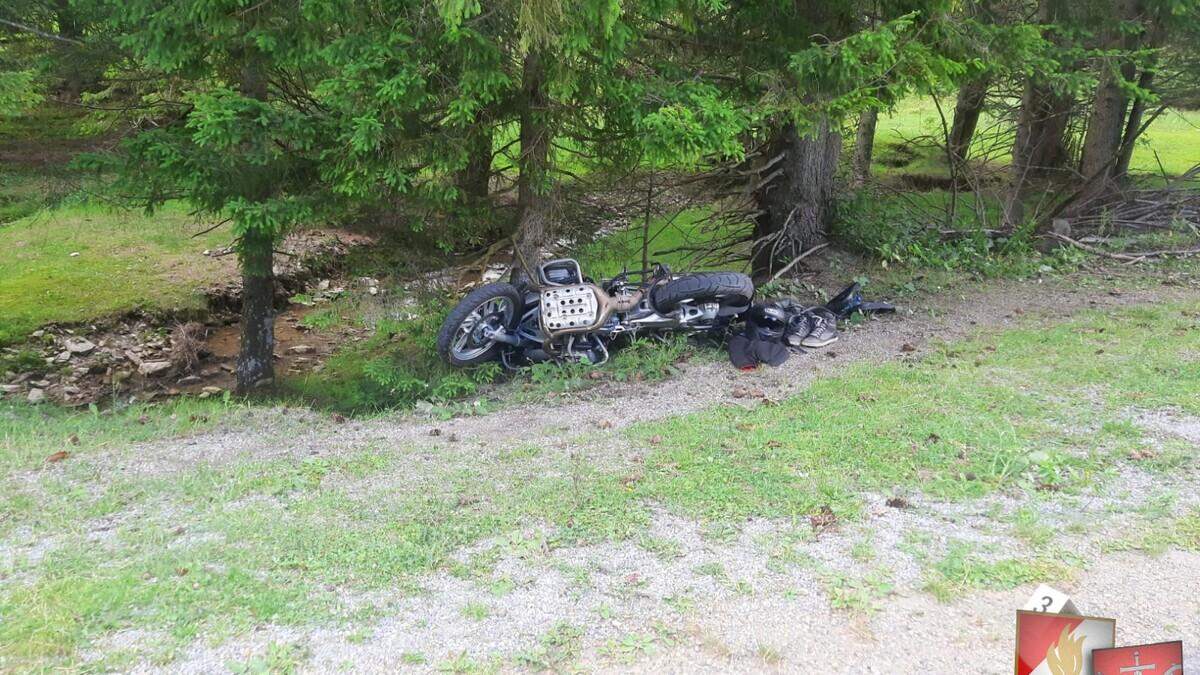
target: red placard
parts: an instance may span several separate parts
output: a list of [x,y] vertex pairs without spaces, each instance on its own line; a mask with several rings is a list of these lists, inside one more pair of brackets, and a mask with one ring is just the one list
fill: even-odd
[[1183,647],[1181,641],[1166,642],[1106,649],[1099,649],[1093,652],[1093,675],[1183,675]]
[[1017,616],[1016,656],[1015,675],[1087,675],[1092,672],[1092,652],[1097,649],[1110,648],[1115,644],[1115,620],[1106,618],[1078,616],[1018,610]]

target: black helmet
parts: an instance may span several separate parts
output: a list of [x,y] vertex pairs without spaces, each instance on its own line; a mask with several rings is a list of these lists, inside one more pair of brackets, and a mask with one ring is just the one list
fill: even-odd
[[770,304],[759,304],[752,306],[747,315],[747,335],[753,339],[772,341],[779,341],[787,327],[789,319],[788,313],[774,303]]

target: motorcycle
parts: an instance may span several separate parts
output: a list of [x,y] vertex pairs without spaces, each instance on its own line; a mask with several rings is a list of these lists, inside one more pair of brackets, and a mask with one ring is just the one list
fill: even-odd
[[516,284],[492,282],[470,291],[447,316],[437,336],[438,353],[449,365],[461,368],[499,359],[508,369],[542,361],[574,361],[600,365],[609,359],[609,346],[620,337],[677,332],[714,334],[724,330],[735,317],[750,308],[755,288],[749,276],[735,272],[707,272],[675,276],[667,266],[656,264],[649,270],[625,272],[599,284],[584,276],[577,260],[560,258],[538,266],[536,282]]

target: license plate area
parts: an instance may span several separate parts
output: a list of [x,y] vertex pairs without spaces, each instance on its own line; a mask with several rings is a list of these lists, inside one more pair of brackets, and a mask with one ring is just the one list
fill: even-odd
[[541,315],[544,328],[551,332],[576,329],[590,326],[596,321],[599,307],[594,289],[587,285],[577,285],[551,288],[543,291],[541,295]]

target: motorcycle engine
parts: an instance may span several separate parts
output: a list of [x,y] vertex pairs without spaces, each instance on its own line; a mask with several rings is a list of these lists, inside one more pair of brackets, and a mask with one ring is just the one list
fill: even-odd
[[596,294],[592,286],[584,284],[556,287],[544,290],[541,295],[541,319],[544,331],[549,335],[565,331],[571,331],[591,326],[595,323],[598,317],[599,305]]

